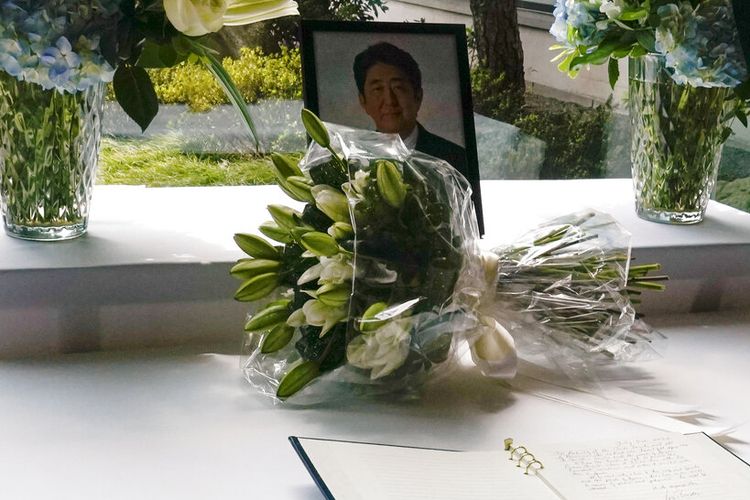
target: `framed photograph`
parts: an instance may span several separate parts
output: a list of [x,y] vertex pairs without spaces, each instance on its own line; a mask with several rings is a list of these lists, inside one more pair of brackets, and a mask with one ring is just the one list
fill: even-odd
[[302,59],[305,106],[325,121],[354,127],[391,133],[399,133],[407,146],[445,160],[462,173],[471,184],[480,233],[484,234],[477,154],[465,28],[460,24],[347,22],[302,20]]

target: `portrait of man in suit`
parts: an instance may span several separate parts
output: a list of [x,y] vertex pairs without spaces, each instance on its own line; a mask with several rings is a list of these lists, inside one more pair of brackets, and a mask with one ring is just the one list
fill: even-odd
[[427,130],[417,119],[424,95],[422,84],[422,76],[419,65],[409,53],[388,42],[379,42],[366,48],[355,57],[353,67],[354,77],[358,91],[360,107],[371,119],[377,131],[388,133],[398,133],[407,147],[445,160],[465,176],[468,176],[466,152],[464,148]]

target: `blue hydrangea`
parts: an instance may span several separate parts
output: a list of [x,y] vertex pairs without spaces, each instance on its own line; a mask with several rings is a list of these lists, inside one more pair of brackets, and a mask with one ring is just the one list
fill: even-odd
[[666,66],[673,71],[672,77],[677,83],[699,87],[735,87],[747,79],[748,75],[746,60],[742,51],[730,0],[707,0],[694,9],[680,24],[683,30],[678,30],[673,38],[674,43],[671,47],[664,43],[658,48],[666,57]]
[[[657,2],[642,0],[557,0],[554,11],[555,21],[549,31],[562,46],[561,56],[569,58],[594,51],[605,38],[610,41],[631,35],[634,30],[652,30],[655,39],[654,48],[656,53],[664,55],[674,80],[681,84],[708,87],[734,87],[748,79],[748,68],[741,46],[732,8],[732,0],[677,0],[670,2]],[[564,66],[566,71],[575,72],[578,68]],[[640,10],[649,15],[633,17]]]
[[556,6],[554,10],[555,21],[550,30],[551,34],[560,42],[567,46],[573,47],[582,45],[591,46],[598,44],[603,40],[606,33],[597,26],[598,21],[606,20],[606,16],[600,13],[598,3],[571,0],[557,0]]
[[62,92],[77,92],[98,84],[111,81],[115,71],[104,58],[99,49],[99,37],[91,27],[93,22],[119,15],[119,0],[90,0],[86,1],[60,0],[48,0],[41,2],[30,0],[6,0],[0,4],[0,69],[20,80],[37,84],[46,89],[55,89]]

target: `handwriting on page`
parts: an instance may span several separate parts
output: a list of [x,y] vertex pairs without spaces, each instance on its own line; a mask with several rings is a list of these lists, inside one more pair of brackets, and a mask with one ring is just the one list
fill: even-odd
[[577,479],[581,487],[594,498],[603,498],[615,500],[628,499],[691,500],[717,498],[727,499],[726,492],[714,474],[710,474],[698,463],[690,458],[687,443],[668,437],[614,442],[609,445],[555,451],[555,457],[572,477]]

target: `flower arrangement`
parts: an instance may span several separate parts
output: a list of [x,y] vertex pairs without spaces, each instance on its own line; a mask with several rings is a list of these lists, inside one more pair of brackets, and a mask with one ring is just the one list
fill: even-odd
[[544,342],[571,347],[580,356],[604,352],[613,357],[631,356],[625,345],[648,343],[648,338],[631,333],[635,315],[629,291],[635,283],[651,283],[647,275],[656,265],[629,269],[628,234],[603,214],[578,215],[542,228],[543,236],[482,255],[477,246],[478,232],[467,181],[445,162],[407,149],[398,136],[335,127],[333,140],[324,125],[309,111],[303,110],[303,124],[314,141],[299,166],[283,155],[272,155],[278,183],[283,192],[304,206],[300,210],[276,204],[267,207],[273,220],[259,226],[264,237],[250,234],[235,234],[235,242],[249,257],[240,260],[230,272],[243,282],[234,296],[239,301],[261,302],[246,324],[248,357],[243,366],[247,379],[266,395],[303,404],[360,394],[373,395],[415,389],[431,375],[446,370],[465,348],[485,375],[510,379],[515,373],[517,357],[514,338],[501,322],[513,331],[527,331],[530,324],[540,324]]
[[619,75],[617,60],[624,57],[638,57],[648,54],[660,54],[666,57],[666,65],[676,83],[698,87],[736,87],[748,79],[747,60],[741,46],[731,0],[558,0],[554,11],[555,21],[550,31],[559,43],[551,48],[560,52],[555,59],[561,59],[558,68],[574,77],[585,65],[609,63],[610,84],[614,85]]
[[200,37],[219,30],[226,25],[241,25],[297,13],[295,1],[287,0],[91,0],[84,1],[62,0],[4,0],[0,7],[0,69],[16,79],[40,85],[44,89],[54,89],[62,93],[80,92],[100,83],[113,81],[116,98],[125,112],[145,130],[158,111],[158,103],[151,81],[145,68],[172,66],[188,58],[203,61],[220,81],[233,103],[237,104],[254,136],[254,129],[241,97],[214,54]]

